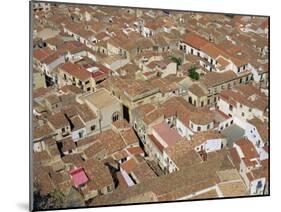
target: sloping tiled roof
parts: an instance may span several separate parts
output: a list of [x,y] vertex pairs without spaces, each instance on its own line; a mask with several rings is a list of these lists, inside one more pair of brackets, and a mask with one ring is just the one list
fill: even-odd
[[184,38],[184,42],[193,47],[200,50],[201,48],[207,44],[208,44],[208,41],[203,38],[199,36],[194,33],[188,33]]
[[173,145],[179,140],[182,138],[178,133],[176,129],[172,128],[171,128],[164,122],[161,123],[156,125],[155,125],[152,127],[157,134],[163,139],[168,146],[172,146]]
[[62,64],[60,67],[62,70],[79,79],[83,81],[91,77],[91,72],[88,71],[84,68],[77,64],[74,64],[70,62],[69,62]]

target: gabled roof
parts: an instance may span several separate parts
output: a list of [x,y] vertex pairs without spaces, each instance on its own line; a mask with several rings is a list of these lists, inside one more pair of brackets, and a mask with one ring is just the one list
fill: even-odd
[[83,81],[88,79],[91,78],[92,74],[84,68],[77,64],[71,63],[72,62],[69,62],[62,64],[60,67],[62,70],[79,79]]
[[202,47],[209,43],[208,41],[198,35],[194,33],[189,33],[185,36],[183,41],[189,45],[199,50],[201,50]]
[[121,132],[120,133],[120,134],[122,138],[126,144],[127,145],[139,144],[138,143],[139,141],[133,129],[131,128],[128,129]]
[[269,134],[268,132],[269,132],[268,128],[269,128],[268,124],[266,122],[262,122],[261,120],[257,118],[254,118],[248,121],[248,122],[256,127],[257,130],[264,142],[267,142],[269,138],[269,136],[268,138]]
[[217,132],[219,131],[211,130],[213,131],[207,131],[199,132],[195,134],[191,137],[191,142],[193,147],[194,146],[200,145],[205,142],[209,140],[216,139],[222,139],[226,138],[221,134]]
[[69,123],[67,119],[64,114],[65,113],[59,112],[57,113],[56,113],[48,117],[48,120],[55,129],[59,129],[64,127],[69,126]]
[[93,186],[97,189],[102,189],[112,184],[113,184],[113,180],[109,170],[107,166],[101,161],[97,160],[88,160],[84,162],[83,166],[86,173],[92,185]]
[[233,167],[223,151],[220,151],[211,159],[207,161],[197,164],[192,165],[179,170],[168,175],[164,175],[156,178],[151,178],[150,180],[137,184],[126,189],[118,192],[114,192],[110,194],[97,197],[93,201],[90,205],[118,204],[121,202],[125,202],[130,203],[129,199],[143,194],[149,191],[153,192],[158,200],[165,201],[170,201],[175,200],[193,193],[210,187],[216,185],[217,175],[216,177],[216,172],[222,170],[233,169]]
[[199,87],[201,86],[197,84],[191,84],[193,85],[189,87],[188,90],[188,91],[192,93],[198,97],[202,97],[206,95],[208,93],[206,92],[205,92],[203,88]]
[[235,142],[235,144],[239,146],[242,151],[244,155],[244,158],[242,159],[250,159],[259,158],[259,155],[254,146],[253,143],[248,140],[249,139],[242,138]]
[[220,73],[214,72],[208,72],[202,77],[200,81],[204,84],[207,88],[219,85],[227,82],[237,78],[237,74],[230,70],[225,72]]
[[48,47],[45,48],[39,48],[34,50],[33,53],[33,57],[36,59],[41,62],[42,61],[49,56],[55,52],[53,51]]
[[75,187],[79,187],[81,185],[86,184],[84,183],[88,182],[88,177],[87,177],[83,168],[76,168],[72,170],[71,169],[70,174],[72,178],[73,183]]
[[167,146],[172,146],[178,141],[183,138],[178,134],[178,133],[176,129],[172,128],[170,128],[166,122],[161,122],[163,123],[157,124],[152,127],[153,129],[157,134],[159,136],[163,139]]

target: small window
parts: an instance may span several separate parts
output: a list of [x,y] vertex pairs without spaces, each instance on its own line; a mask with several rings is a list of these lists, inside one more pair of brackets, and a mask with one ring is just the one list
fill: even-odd
[[79,138],[82,138],[83,136],[83,131],[80,131],[79,134]]
[[97,126],[93,125],[91,127],[91,131],[94,131],[96,127]]
[[231,120],[230,124],[233,124],[233,120]]
[[259,139],[256,144],[256,145],[259,149],[261,141]]
[[258,181],[257,186],[258,189],[262,188],[262,181]]
[[91,82],[89,80],[85,82],[85,84],[89,84]]
[[208,123],[207,128],[208,129],[210,129],[210,125]]
[[246,116],[245,115],[244,112],[241,113],[242,117]]
[[88,86],[87,91],[90,91],[92,89],[89,87]]
[[179,133],[182,135],[183,133],[181,129],[182,128],[177,128]]
[[199,125],[197,128],[197,131],[201,131],[201,127]]

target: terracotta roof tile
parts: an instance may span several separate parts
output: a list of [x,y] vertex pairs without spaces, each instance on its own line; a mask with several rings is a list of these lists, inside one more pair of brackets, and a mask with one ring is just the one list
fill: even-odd
[[128,173],[130,173],[137,165],[137,163],[134,158],[132,158],[128,160],[121,164],[121,168],[127,172]]
[[208,41],[194,33],[188,33],[184,38],[184,42],[193,47],[200,50],[201,48],[207,44],[208,44]]
[[70,62],[69,62],[62,64],[60,67],[60,69],[79,79],[83,81],[88,79],[91,78],[91,72],[88,71],[84,68],[77,64],[74,64]]
[[57,113],[56,113],[48,117],[48,120],[55,129],[60,129],[64,127],[69,126],[69,123],[67,119],[64,114],[65,113],[59,112]]
[[247,139],[242,138],[235,142],[235,144],[239,146],[241,149],[245,157],[243,158],[248,159],[259,158],[259,155],[256,150],[252,142],[251,142]]
[[152,127],[153,129],[157,134],[157,135],[161,137],[167,145],[168,146],[172,146],[178,141],[182,139],[182,138],[178,133],[176,129],[172,128],[171,128],[164,122],[161,123],[156,125],[155,125]]

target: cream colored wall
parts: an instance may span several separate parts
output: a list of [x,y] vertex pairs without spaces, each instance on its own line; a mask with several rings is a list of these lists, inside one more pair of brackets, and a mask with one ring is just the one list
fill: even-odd
[[44,74],[40,72],[35,72],[37,73],[33,73],[33,88],[34,90],[40,88],[46,88],[46,84]]

